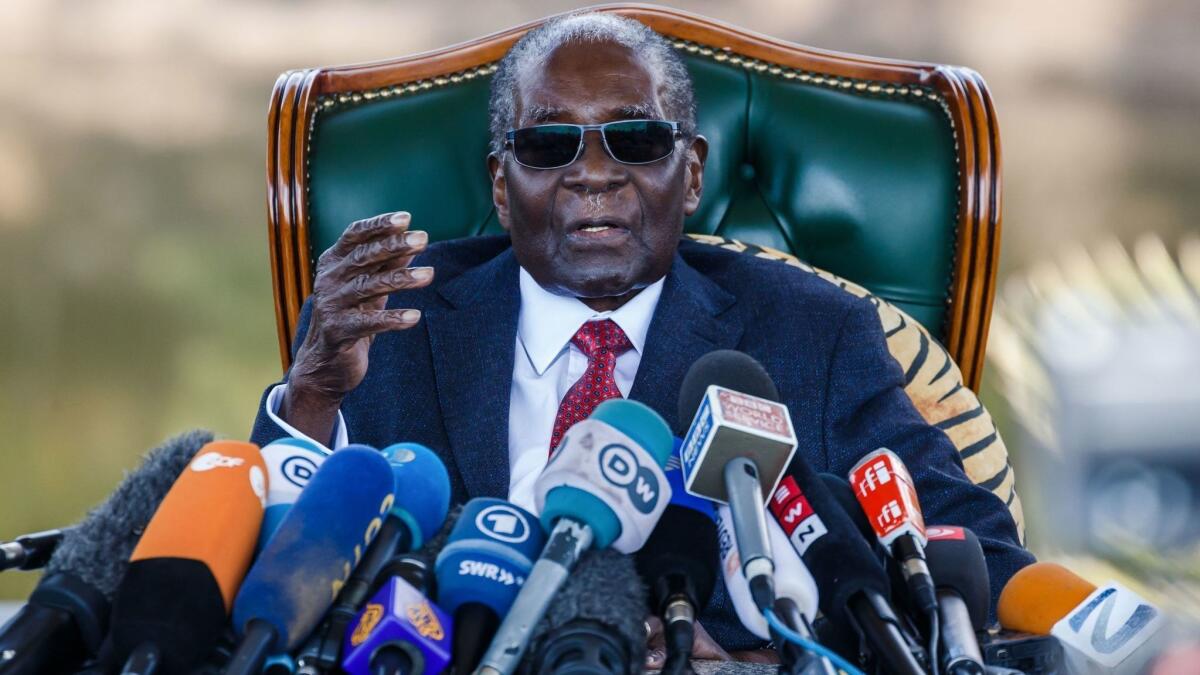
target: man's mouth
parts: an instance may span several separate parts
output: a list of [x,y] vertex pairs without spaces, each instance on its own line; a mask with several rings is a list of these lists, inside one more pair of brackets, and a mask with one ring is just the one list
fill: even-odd
[[583,220],[570,224],[567,228],[567,234],[570,238],[590,240],[602,240],[621,236],[629,232],[629,228],[616,221],[599,219],[601,220]]

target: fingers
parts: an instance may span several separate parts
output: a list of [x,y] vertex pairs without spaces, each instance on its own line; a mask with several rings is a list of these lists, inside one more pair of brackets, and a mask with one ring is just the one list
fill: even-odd
[[695,635],[693,645],[693,652],[692,657],[695,659],[726,661],[732,660],[731,656],[718,644],[711,637],[698,620],[694,625]]
[[428,241],[428,234],[424,231],[417,230],[386,235],[355,246],[342,260],[342,264],[348,268],[358,270],[371,268],[395,260],[402,260],[405,265],[416,255],[423,251]]
[[387,331],[408,329],[416,325],[422,313],[415,309],[396,309],[394,310],[354,310],[345,312],[337,316],[326,329],[327,335],[336,343],[340,344],[353,341]]
[[411,215],[403,210],[379,215],[351,223],[327,253],[333,257],[342,258],[357,246],[383,236],[401,233],[407,229],[411,221]]
[[370,300],[396,291],[427,286],[433,280],[434,272],[433,267],[423,267],[409,268],[405,267],[398,269],[384,269],[374,273],[361,273],[340,286],[330,294],[330,303],[339,308],[353,307]]
[[647,647],[644,666],[646,670],[661,670],[665,664],[666,654],[662,623],[658,616],[650,615],[645,620]]

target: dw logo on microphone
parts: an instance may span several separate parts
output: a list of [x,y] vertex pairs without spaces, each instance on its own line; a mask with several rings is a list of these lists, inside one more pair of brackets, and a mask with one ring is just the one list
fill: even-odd
[[633,452],[628,448],[619,444],[610,444],[600,449],[599,462],[602,475],[611,485],[627,490],[632,504],[639,512],[647,514],[653,511],[657,503],[660,490],[657,478],[653,472],[639,465]]
[[305,487],[310,479],[316,472],[318,467],[315,461],[308,457],[301,455],[295,455],[289,457],[283,461],[280,470],[284,478],[290,483],[301,488]]
[[475,525],[481,533],[493,539],[512,544],[518,544],[527,540],[530,535],[530,526],[524,514],[510,506],[501,504],[487,507],[480,511],[475,520]]

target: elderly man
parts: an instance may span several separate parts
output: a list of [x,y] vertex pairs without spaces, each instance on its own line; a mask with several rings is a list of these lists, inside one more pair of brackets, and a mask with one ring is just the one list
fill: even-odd
[[[487,158],[497,216],[509,234],[433,244],[404,211],[352,223],[319,261],[314,289],[300,316],[293,366],[284,382],[267,390],[252,436],[260,444],[288,434],[309,437],[336,448],[351,440],[381,447],[397,441],[419,441],[441,454],[449,471],[456,503],[478,496],[504,497],[532,509],[534,483],[576,405],[588,412],[606,396],[625,396],[648,404],[678,430],[677,396],[684,373],[699,356],[727,347],[751,354],[768,369],[793,416],[804,458],[819,470],[843,475],[864,453],[885,445],[900,454],[914,474],[927,521],[968,525],[978,534],[987,554],[994,597],[1013,572],[1033,559],[1019,545],[1015,524],[1000,499],[970,482],[948,437],[923,421],[903,391],[903,374],[889,353],[873,306],[794,268],[681,240],[684,219],[698,209],[708,142],[697,133],[691,83],[684,65],[664,40],[641,24],[609,14],[577,14],[548,23],[526,35],[507,54],[493,80],[490,106],[493,149]],[[737,622],[721,587],[701,620],[720,647],[700,637],[696,654],[710,656],[763,646]],[[606,386],[588,390],[581,383],[598,379]]]

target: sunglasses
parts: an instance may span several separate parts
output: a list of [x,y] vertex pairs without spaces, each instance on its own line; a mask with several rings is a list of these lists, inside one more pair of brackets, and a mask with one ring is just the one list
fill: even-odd
[[549,124],[513,129],[506,132],[506,145],[512,145],[514,157],[519,164],[534,169],[553,169],[565,167],[574,162],[582,153],[584,133],[590,130],[600,130],[606,152],[616,161],[633,165],[648,164],[666,158],[673,152],[675,139],[682,135],[678,122],[661,120],[622,120],[601,124],[587,125],[565,124]]

